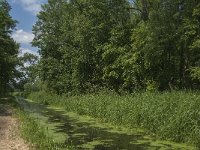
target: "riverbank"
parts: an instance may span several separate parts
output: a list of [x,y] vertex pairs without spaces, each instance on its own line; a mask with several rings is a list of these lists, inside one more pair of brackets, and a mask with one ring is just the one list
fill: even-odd
[[21,132],[22,136],[25,140],[33,145],[32,148],[34,150],[55,150],[59,149],[60,150],[62,149],[73,150],[72,146],[69,146],[63,143],[59,144],[58,144],[50,133],[50,131],[47,127],[48,124],[45,124],[41,123],[41,121],[31,116],[23,111],[18,111],[18,116],[20,117],[21,125]]
[[19,150],[29,150],[30,145],[25,142],[25,140],[21,138],[19,130],[20,128],[19,119],[15,117],[14,106],[15,105],[12,101],[11,98],[0,98],[0,150],[10,150],[14,149]]
[[28,97],[35,101],[45,104],[51,104],[49,105],[60,107],[64,109],[68,112],[74,112],[80,115],[87,115],[98,119],[103,122],[107,122],[117,126],[123,126],[129,128],[141,128],[145,130],[145,131],[158,139],[171,141],[183,143],[188,143],[188,145],[194,145],[199,148],[200,134],[200,114],[199,110],[200,106],[200,94],[193,92],[183,92],[161,93],[140,93],[129,95],[124,96],[120,96],[110,93],[104,93],[93,95],[88,95],[69,97],[54,95],[47,94],[47,93],[40,92],[38,93],[33,93]]
[[72,148],[71,146],[65,145],[58,145],[54,140],[49,133],[49,132],[45,125],[40,123],[37,119],[30,116],[30,113],[25,112],[22,107],[21,109],[18,103],[17,103],[15,98],[10,96],[9,98],[1,98],[0,101],[0,150],[46,150],[46,149],[50,150],[61,149],[61,148],[71,150]]
[[[35,139],[31,136],[32,131],[38,131],[37,127],[34,127],[35,121],[41,127],[42,125],[42,133],[47,133],[48,136],[53,147],[46,147],[46,149],[74,149],[95,150],[104,149],[117,150],[124,149],[131,150],[138,149],[136,150],[153,149],[171,149],[178,150],[176,149],[189,150],[196,150],[195,147],[183,144],[161,140],[156,139],[154,136],[149,136],[148,133],[138,128],[126,128],[122,126],[116,126],[109,123],[102,122],[97,118],[90,117],[85,115],[81,115],[72,112],[68,112],[63,109],[55,107],[52,107],[21,98],[18,99],[19,104],[30,117],[31,120],[35,120],[33,124],[32,121],[26,121],[28,124],[27,128],[30,134],[26,134],[28,138]],[[38,138],[34,141],[37,143],[41,141],[42,145],[48,144],[47,140],[46,143],[42,136],[35,136]]]

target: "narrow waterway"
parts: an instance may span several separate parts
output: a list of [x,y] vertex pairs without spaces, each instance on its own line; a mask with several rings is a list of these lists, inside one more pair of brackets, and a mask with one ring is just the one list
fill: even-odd
[[181,144],[172,143],[165,141],[158,141],[145,135],[142,131],[136,130],[126,131],[122,129],[116,129],[112,127],[105,124],[102,125],[95,120],[85,116],[80,116],[76,114],[72,113],[68,113],[63,110],[51,108],[45,105],[43,105],[30,101],[25,100],[22,98],[17,98],[17,100],[20,105],[24,110],[41,123],[48,128],[50,134],[58,144],[70,144],[76,146],[76,149],[85,150],[89,149],[100,150],[144,150],[148,149],[157,150],[161,149],[164,150],[179,149],[181,150],[186,149],[190,150],[194,148]]

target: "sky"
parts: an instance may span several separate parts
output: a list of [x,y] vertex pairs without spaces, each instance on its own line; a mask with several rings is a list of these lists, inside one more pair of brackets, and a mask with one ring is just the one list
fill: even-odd
[[37,50],[39,50],[35,47],[32,47],[30,42],[33,40],[34,36],[32,33],[32,26],[36,23],[37,19],[37,17],[36,16],[41,9],[41,4],[43,4],[48,0],[8,0],[8,1],[12,8],[10,14],[13,18],[13,19],[18,21],[16,28],[12,34],[13,39],[17,42],[20,43],[20,49],[22,54],[28,52],[33,54],[38,55]]

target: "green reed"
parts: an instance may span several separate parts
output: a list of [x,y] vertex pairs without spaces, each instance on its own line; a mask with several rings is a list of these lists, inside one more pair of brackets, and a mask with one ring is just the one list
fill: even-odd
[[156,92],[152,93],[148,92],[144,93],[137,93],[129,95],[120,96],[116,94],[112,93],[102,93],[68,97],[45,93],[43,92],[33,93],[29,95],[29,98],[35,101],[40,102],[44,104],[48,104],[64,108],[66,111],[70,111],[75,112],[81,115],[88,115],[113,124],[115,125],[124,126],[131,128],[142,128],[153,135],[157,136],[157,138],[162,139],[169,140],[177,142],[183,142],[192,144],[200,147],[200,93],[196,92],[176,91],[178,92],[168,92],[162,93]]

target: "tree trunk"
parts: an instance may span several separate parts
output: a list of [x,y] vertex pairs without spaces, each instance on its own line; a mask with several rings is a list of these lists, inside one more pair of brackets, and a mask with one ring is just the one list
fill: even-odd
[[142,8],[142,18],[145,22],[146,21],[149,19],[148,9],[147,4],[147,0],[141,0]]

